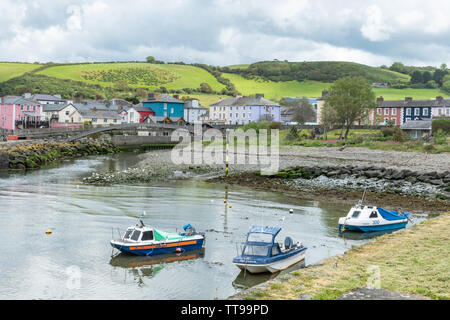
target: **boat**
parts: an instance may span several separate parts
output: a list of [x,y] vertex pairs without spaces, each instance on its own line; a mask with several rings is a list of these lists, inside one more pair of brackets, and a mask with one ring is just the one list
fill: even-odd
[[279,227],[259,226],[252,226],[249,231],[241,254],[233,259],[233,263],[242,270],[244,270],[254,274],[267,272],[274,273],[284,270],[297,263],[304,260],[307,248],[298,242],[294,244],[291,237],[286,237],[283,246],[274,241],[281,230]]
[[194,250],[202,248],[205,242],[205,234],[201,232],[197,232],[189,223],[182,227],[185,232],[179,233],[170,233],[159,230],[153,227],[145,226],[141,219],[139,223],[134,226],[128,227],[124,235],[119,239],[115,240],[111,240],[111,246],[121,252],[141,256],[146,256],[173,253],[181,253],[187,251]]
[[346,217],[341,217],[339,220],[339,233],[345,230],[367,232],[372,232],[392,230],[400,229],[406,227],[409,217],[409,212],[400,213],[395,211],[390,211],[374,206],[367,206],[360,203],[350,209]]

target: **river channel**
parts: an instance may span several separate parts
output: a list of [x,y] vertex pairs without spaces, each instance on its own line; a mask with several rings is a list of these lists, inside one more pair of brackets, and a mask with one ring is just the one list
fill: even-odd
[[[84,185],[81,180],[95,171],[122,170],[139,162],[138,154],[121,154],[110,156],[95,156],[82,159],[63,161],[56,166],[24,173],[0,172],[0,237],[1,241],[0,268],[0,299],[223,299],[242,290],[267,280],[277,275],[245,275],[231,262],[244,240],[249,227],[253,225],[282,226],[278,240],[283,243],[285,235],[308,246],[305,265],[315,264],[328,257],[343,253],[353,245],[359,245],[368,241],[367,235],[359,234],[344,238],[338,235],[337,220],[348,212],[348,206],[329,204],[325,201],[313,201],[275,192],[257,191],[243,187],[210,184],[197,179],[172,181],[155,184],[100,186]],[[144,223],[169,232],[179,230],[188,222],[199,231],[206,231],[206,244],[204,250],[154,258],[137,258],[121,255],[111,259],[112,250],[109,241],[129,226],[137,223],[140,218]],[[292,207],[294,214],[288,214]],[[52,230],[48,236],[45,230]]]

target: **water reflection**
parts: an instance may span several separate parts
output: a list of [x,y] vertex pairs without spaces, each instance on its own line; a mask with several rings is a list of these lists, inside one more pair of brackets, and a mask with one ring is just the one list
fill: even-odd
[[[165,254],[154,256],[138,256],[121,253],[112,257],[109,263],[111,266],[128,269],[139,286],[143,286],[145,283],[145,278],[153,278],[164,269],[165,265],[168,264],[177,262],[182,263],[185,261],[190,260],[200,259],[204,258],[205,248],[176,254]],[[182,268],[182,265],[177,266]]]

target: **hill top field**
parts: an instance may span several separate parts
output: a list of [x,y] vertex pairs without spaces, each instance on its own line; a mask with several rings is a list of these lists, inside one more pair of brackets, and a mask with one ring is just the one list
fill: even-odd
[[24,73],[32,71],[42,66],[38,64],[19,63],[1,62],[0,63],[0,82],[6,81],[12,78],[23,75]]
[[[153,64],[142,62],[136,62],[61,64],[0,63],[0,95],[15,94],[22,94],[25,90],[52,94],[61,94],[66,98],[80,98],[97,99],[117,97],[126,99],[136,98],[138,88],[179,94],[183,98],[197,98],[203,106],[207,106],[219,100],[227,97],[224,88],[228,88],[230,84],[242,95],[252,95],[262,92],[268,99],[279,101],[285,97],[320,97],[323,89],[329,89],[334,79],[351,75],[362,75],[370,82],[409,83],[411,76],[379,67],[371,67],[355,63],[343,62],[288,62],[274,61],[219,67],[181,64]],[[439,96],[450,98],[450,96],[440,89],[396,89],[392,88],[384,89],[374,88],[376,96],[382,96],[387,100],[401,100],[408,96],[414,99],[430,99]],[[207,84],[207,91],[201,90],[201,84]]]

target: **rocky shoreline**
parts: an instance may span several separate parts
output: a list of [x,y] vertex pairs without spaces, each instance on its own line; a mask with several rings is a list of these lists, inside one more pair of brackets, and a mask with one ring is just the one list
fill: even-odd
[[84,141],[71,142],[49,141],[36,141],[2,145],[0,148],[0,169],[7,170],[17,170],[38,169],[42,166],[47,165],[55,161],[63,159],[80,157],[89,155],[115,153],[119,150],[111,143],[107,141],[83,140]]

